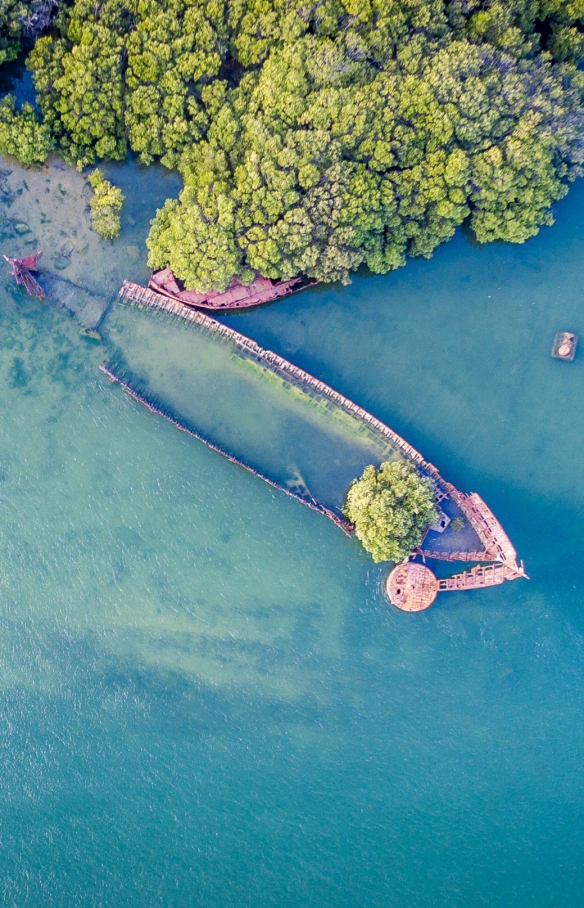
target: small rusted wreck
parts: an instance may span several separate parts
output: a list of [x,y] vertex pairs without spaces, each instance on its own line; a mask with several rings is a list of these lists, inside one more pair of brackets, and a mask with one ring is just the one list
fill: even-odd
[[570,332],[558,332],[555,337],[552,349],[552,357],[569,362],[573,361],[576,351],[578,340],[578,336]]
[[33,276],[31,272],[38,271],[37,262],[42,253],[40,250],[34,254],[21,259],[14,258],[10,258],[5,255],[2,257],[11,265],[12,271],[12,275],[15,279],[18,285],[23,286],[30,295],[37,298],[40,301],[44,300],[45,296],[44,290]]
[[224,292],[213,290],[204,293],[182,289],[171,268],[153,272],[148,285],[150,289],[186,306],[193,308],[216,311],[224,311],[244,309],[262,305],[302,289],[313,282],[302,277],[297,277],[284,281],[273,281],[257,273],[252,282],[248,284],[242,284],[238,277],[234,278]]

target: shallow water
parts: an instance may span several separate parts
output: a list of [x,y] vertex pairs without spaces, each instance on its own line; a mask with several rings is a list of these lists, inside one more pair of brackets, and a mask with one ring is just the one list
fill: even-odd
[[122,211],[120,237],[114,242],[102,239],[91,228],[89,216],[89,202],[91,190],[84,176],[55,158],[46,165],[22,170],[14,159],[0,159],[0,241],[3,253],[11,257],[25,256],[41,248],[42,254],[39,264],[43,273],[52,274],[79,285],[108,300],[117,292],[123,280],[146,281],[149,275],[144,241],[149,229],[149,221],[167,197],[177,194],[181,179],[160,166],[145,168],[130,162],[122,164],[114,163],[102,168],[105,175],[123,190],[125,199]]
[[367,465],[401,457],[397,449],[386,439],[368,429],[367,425],[323,396],[291,380],[224,336],[218,336],[196,323],[115,301],[99,327],[106,346],[106,358],[116,374],[132,388],[188,428],[278,485],[304,491],[326,507],[340,510],[348,485]]
[[[385,572],[326,520],[279,494],[136,404],[96,371],[105,349],[80,337],[74,319],[19,295],[2,270],[0,294],[0,509],[0,894],[6,906],[141,908],[148,906],[299,906],[429,908],[580,906],[583,877],[582,709],[584,705],[583,532],[584,356],[567,366],[548,356],[557,329],[584,332],[584,186],[577,184],[558,208],[556,225],[522,247],[472,247],[460,234],[429,262],[415,262],[385,278],[357,277],[349,288],[316,288],[262,310],[230,317],[228,323],[311,372],[377,415],[412,443],[462,490],[477,490],[501,519],[533,579],[479,592],[443,594],[424,615],[404,615],[388,607],[379,588]],[[143,260],[129,261],[125,246],[138,245],[147,228],[145,208],[115,244],[74,247],[65,276],[86,278],[89,289],[111,293],[121,276],[142,280]],[[117,169],[133,211],[164,194],[164,175],[149,199],[141,173],[128,165]],[[23,191],[5,214],[26,220],[54,263],[56,226],[43,232]],[[76,203],[78,235],[87,231],[80,177],[67,174]],[[1,242],[15,252],[23,236]]]

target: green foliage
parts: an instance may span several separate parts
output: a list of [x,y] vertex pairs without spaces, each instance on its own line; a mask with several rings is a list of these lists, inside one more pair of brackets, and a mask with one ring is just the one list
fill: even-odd
[[105,179],[99,169],[95,169],[88,177],[88,181],[93,190],[93,195],[90,201],[90,210],[93,229],[105,239],[114,239],[119,235],[121,227],[120,214],[122,208],[124,197],[120,189]]
[[384,462],[377,471],[373,466],[366,467],[360,479],[354,481],[349,489],[343,511],[348,520],[355,526],[355,533],[375,562],[386,561],[402,561],[421,543],[425,529],[436,520],[438,513],[435,504],[433,490],[429,479],[421,475],[408,461]]
[[143,0],[139,7],[135,28],[127,38],[128,65],[126,74],[127,102],[125,121],[131,146],[146,164],[158,157],[169,167],[175,166],[181,151],[200,138],[208,125],[208,119],[199,100],[191,89],[194,84],[203,83],[217,76],[225,53],[225,32],[223,22],[223,4],[212,0],[192,5],[183,0]]
[[408,256],[428,256],[467,218],[480,242],[501,239],[521,243],[552,221],[550,209],[580,172],[584,161],[584,76],[576,66],[584,54],[584,0],[330,0],[105,0],[100,4],[77,0],[60,11],[55,32],[38,40],[29,58],[44,119],[64,157],[80,166],[100,158],[123,158],[129,146],[146,164],[155,159],[180,170],[185,184],[178,200],[168,202],[154,220],[148,243],[152,267],[170,266],[189,289],[225,288],[236,271],[255,269],[272,278],[287,278],[300,273],[324,281],[348,281],[350,272],[364,264],[379,274],[400,266]]
[[193,88],[198,82],[202,86],[217,75],[226,52],[223,4],[215,0],[193,5],[184,0],[106,0],[101,6],[85,0],[77,0],[72,8],[64,11],[60,19],[60,34],[39,39],[28,58],[43,115],[53,131],[66,159],[81,166],[94,162],[96,157],[120,159],[126,155],[127,142],[146,164],[159,156],[168,167],[175,166],[180,152],[201,137],[209,121]]
[[[434,52],[412,57],[413,42],[404,45],[404,61],[388,60],[381,71],[348,59],[339,42],[308,35],[281,49],[273,50],[259,72],[226,93],[223,105],[213,114],[206,138],[181,156],[179,167],[186,183],[178,203],[160,213],[149,239],[151,265],[169,264],[188,287],[222,289],[230,280],[229,268],[245,264],[272,278],[288,278],[300,272],[323,281],[348,280],[349,272],[364,263],[379,274],[403,264],[408,255],[429,256],[468,216],[479,241],[501,239],[522,242],[552,220],[548,207],[566,192],[566,181],[579,174],[584,155],[580,137],[584,126],[581,77],[574,68],[542,58],[518,62],[498,51],[461,40],[437,42]],[[214,264],[206,250],[230,250]],[[193,231],[193,209],[198,208],[196,235]]]
[[13,60],[17,57],[20,49],[20,38],[22,30],[22,20],[26,14],[26,8],[24,3],[19,0],[0,0],[0,64]]
[[29,38],[36,36],[49,24],[53,10],[57,4],[57,0],[0,0],[0,64],[14,60],[20,52],[23,36]]
[[40,124],[31,105],[26,103],[22,107],[20,111],[16,111],[14,98],[6,95],[0,102],[0,154],[16,156],[25,166],[36,162],[41,163],[46,160],[52,145],[50,131],[45,124]]
[[580,0],[451,0],[448,9],[451,22],[471,40],[480,43],[488,43],[515,56],[533,56],[541,50],[550,51],[556,60],[577,62],[581,59],[584,46],[584,3]]
[[82,23],[71,23],[67,35],[74,35],[77,42],[74,46],[68,38],[58,39],[43,37],[39,39],[29,57],[29,64],[33,71],[38,100],[45,121],[50,127],[62,153],[66,160],[79,166],[94,162],[95,157],[122,159],[126,151],[122,112],[123,108],[122,69],[123,39],[117,35],[115,27],[108,27],[92,20],[91,16]]

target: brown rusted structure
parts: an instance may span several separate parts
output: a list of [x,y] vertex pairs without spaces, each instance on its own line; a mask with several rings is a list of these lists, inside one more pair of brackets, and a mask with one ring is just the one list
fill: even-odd
[[[500,584],[507,580],[527,578],[522,561],[518,564],[516,552],[502,526],[485,503],[477,493],[463,494],[449,483],[443,483],[450,499],[455,503],[478,537],[482,547],[473,551],[438,551],[422,546],[416,554],[438,560],[482,562],[469,569],[446,578],[438,579],[428,570],[433,579],[435,594],[445,591],[477,589]],[[404,606],[401,596],[397,595],[394,575],[401,569],[414,567],[414,563],[408,561],[394,569],[387,578],[386,592],[393,605],[405,611],[415,611],[428,606],[416,608]],[[428,577],[424,574],[423,589],[419,594],[427,602],[431,585]],[[416,591],[410,591],[405,602],[416,602]],[[412,573],[412,583],[416,582],[416,576]]]
[[517,579],[518,576],[526,576],[521,566],[519,574],[504,564],[493,563],[484,565],[477,565],[471,569],[436,581],[438,592],[444,591],[476,589],[488,586],[498,585],[507,580]]
[[237,276],[223,292],[212,290],[205,293],[182,289],[170,268],[153,273],[148,284],[150,289],[186,306],[216,311],[225,311],[243,309],[259,306],[304,288],[311,282],[299,276],[287,281],[275,281],[257,274],[252,282],[246,285],[242,284]]
[[[487,562],[446,578],[438,579],[428,570],[433,579],[435,593],[446,591],[476,589],[500,584],[505,581],[527,577],[522,563],[518,563],[516,552],[502,526],[485,503],[477,493],[463,494],[450,484],[444,483],[450,498],[458,507],[480,540],[482,547],[473,551],[436,551],[422,546],[417,554],[426,557],[453,562],[460,561]],[[394,576],[401,569],[412,569],[414,562],[406,562],[393,570],[387,578],[386,591],[391,603],[404,611],[414,611],[427,606],[415,608],[405,606],[400,596],[396,594],[396,584]],[[428,577],[424,574],[423,589],[418,595],[428,600],[431,584]],[[408,593],[407,602],[416,602],[416,591]],[[416,576],[412,573],[412,583],[416,582]]]
[[12,270],[12,274],[18,285],[23,286],[30,295],[35,297],[40,301],[44,300],[45,294],[43,289],[33,276],[31,272],[38,270],[37,265],[38,259],[43,252],[37,251],[36,253],[21,259],[13,259],[3,255],[4,259],[11,265]]
[[386,589],[391,602],[403,611],[414,612],[425,610],[434,602],[438,591],[436,578],[430,569],[418,563],[406,562],[399,565],[391,571],[387,578]]
[[[327,399],[355,417],[370,431],[390,442],[396,454],[412,462],[433,484],[436,501],[446,518],[439,527],[429,529],[416,556],[452,562],[479,562],[474,568],[438,581],[433,573],[423,565],[409,561],[397,566],[387,578],[386,589],[391,601],[405,611],[418,611],[428,607],[440,591],[480,588],[527,576],[512,544],[500,523],[477,493],[464,494],[443,479],[436,467],[425,460],[419,452],[381,421],[322,382],[273,352],[262,348],[252,340],[206,314],[151,290],[125,281],[119,293],[119,298],[133,305],[167,313],[193,323],[213,334],[227,338],[243,351],[305,389]],[[282,489],[289,494],[333,520],[345,532],[350,533],[352,529],[340,516],[314,501]],[[161,412],[127,387],[122,385],[135,397],[156,412]],[[464,526],[463,532],[456,532],[452,526],[457,517]],[[203,439],[208,445],[246,468],[251,469]],[[184,428],[173,418],[162,412],[180,428]],[[110,374],[110,379],[120,380]],[[270,480],[260,477],[273,485]]]
[[558,332],[555,336],[552,348],[552,357],[571,362],[574,358],[578,341],[578,336],[570,332]]
[[526,577],[522,566],[517,570],[501,563],[480,564],[470,569],[439,580],[428,567],[409,561],[397,566],[388,576],[386,582],[386,592],[392,604],[404,611],[413,612],[428,608],[434,601],[438,592],[472,590],[500,584],[507,580],[513,580],[519,577]]

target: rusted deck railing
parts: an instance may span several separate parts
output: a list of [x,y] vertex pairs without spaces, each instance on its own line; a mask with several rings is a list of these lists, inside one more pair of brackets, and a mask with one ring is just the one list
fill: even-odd
[[522,570],[518,571],[510,569],[507,565],[498,563],[483,565],[478,565],[470,570],[459,573],[447,578],[437,580],[437,591],[451,591],[476,589],[500,584],[507,580],[513,580],[520,576],[525,576]]
[[406,458],[414,463],[431,477],[444,497],[448,495],[448,484],[444,481],[436,467],[425,460],[419,452],[381,421],[324,383],[272,351],[264,349],[252,340],[204,313],[196,311],[153,291],[125,281],[119,293],[119,298],[133,304],[167,313],[203,327],[212,333],[225,337],[238,346],[273,367],[277,372],[289,375],[301,384],[317,391],[323,396],[333,401],[346,412],[356,417],[384,438]]

